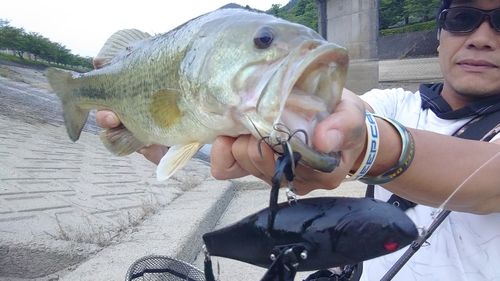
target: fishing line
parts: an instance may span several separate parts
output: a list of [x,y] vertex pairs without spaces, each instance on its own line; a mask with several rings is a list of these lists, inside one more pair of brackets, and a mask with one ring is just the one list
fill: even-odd
[[475,175],[480,171],[488,164],[492,161],[499,155],[500,155],[500,151],[492,157],[487,161],[484,163],[479,167],[464,180],[453,192],[432,214],[432,217],[428,222],[422,229],[423,234],[421,236],[428,232],[431,227],[435,222],[438,218],[439,215],[445,211],[444,207],[459,190]]
[[448,198],[439,206],[438,210],[440,211],[444,209],[444,207],[449,201],[462,187],[465,183],[469,181],[470,177],[471,178],[485,166],[491,162],[493,160],[499,155],[500,155],[500,152],[494,155],[494,156],[484,163],[478,168],[462,182]]
[[475,175],[480,171],[488,164],[492,161],[499,155],[500,155],[500,151],[492,157],[487,161],[484,163],[479,167],[464,180],[453,192],[437,209],[433,212],[432,217],[425,227],[422,228],[424,233],[428,231],[431,227],[431,226],[442,212],[445,211],[444,207],[459,190]]
[[492,157],[487,161],[480,166],[463,181],[454,191],[438,208],[433,214],[433,219],[427,224],[428,226],[423,228],[422,233],[409,247],[403,254],[381,279],[381,281],[388,281],[392,279],[409,260],[420,248],[427,240],[432,234],[435,230],[444,220],[451,212],[450,210],[444,210],[444,207],[449,201],[462,187],[466,183],[476,174],[499,155],[500,155],[500,151]]

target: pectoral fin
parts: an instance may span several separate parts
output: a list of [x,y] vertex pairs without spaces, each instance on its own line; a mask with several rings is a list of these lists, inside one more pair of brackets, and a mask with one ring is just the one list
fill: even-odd
[[195,142],[185,145],[177,145],[170,148],[167,153],[163,157],[160,162],[157,169],[157,180],[162,181],[166,180],[171,177],[174,173],[187,164],[187,163],[193,156],[204,144]]
[[114,154],[118,156],[125,156],[130,154],[146,146],[147,144],[137,139],[125,126],[121,125],[120,126],[103,131],[100,135],[100,138],[106,148]]
[[164,129],[167,129],[178,123],[183,116],[183,114],[177,105],[177,99],[180,94],[180,92],[176,90],[169,89],[167,90],[161,90],[157,92],[153,95],[151,104],[150,105],[150,112],[153,119],[157,125]]

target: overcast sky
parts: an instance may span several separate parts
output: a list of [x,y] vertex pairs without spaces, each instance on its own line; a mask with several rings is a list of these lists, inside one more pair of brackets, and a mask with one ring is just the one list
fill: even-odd
[[73,1],[69,0],[0,0],[0,19],[9,20],[11,26],[22,28],[27,32],[36,32],[54,42],[58,42],[70,49],[73,54],[78,54],[82,56],[95,56],[109,36],[120,29],[135,28],[153,34],[165,32],[197,16],[216,9],[229,3],[234,3],[262,10],[268,10],[274,4],[286,5],[290,0],[142,0],[138,1],[96,0]]

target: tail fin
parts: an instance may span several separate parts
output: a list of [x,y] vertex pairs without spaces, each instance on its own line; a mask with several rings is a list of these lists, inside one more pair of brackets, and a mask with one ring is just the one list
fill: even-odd
[[77,141],[86,122],[90,110],[84,109],[78,106],[77,99],[74,95],[71,85],[73,80],[71,73],[53,68],[49,68],[46,72],[46,76],[53,90],[61,100],[62,104],[63,116],[69,137],[73,141]]

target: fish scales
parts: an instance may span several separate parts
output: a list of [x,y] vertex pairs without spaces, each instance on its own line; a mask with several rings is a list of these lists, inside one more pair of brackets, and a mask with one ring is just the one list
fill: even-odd
[[[55,93],[61,98],[64,118],[69,136],[74,142],[78,139],[90,109],[108,109],[116,113],[124,126],[106,130],[100,135],[105,147],[117,155],[127,155],[145,146],[156,144],[171,147],[158,166],[157,178],[164,181],[180,168],[205,144],[212,143],[218,135],[235,136],[250,134],[259,137],[272,135],[274,124],[281,123],[290,130],[304,129],[310,137],[315,126],[326,113],[331,113],[339,101],[347,72],[348,56],[346,49],[323,39],[311,29],[262,13],[251,12],[241,9],[221,9],[198,17],[166,33],[153,36],[137,30],[120,30],[110,37],[94,60],[95,70],[77,75],[52,68],[47,70],[47,77]],[[338,165],[338,156],[321,153],[296,136],[290,140],[293,149],[302,155],[301,163],[316,170],[330,172]]]

